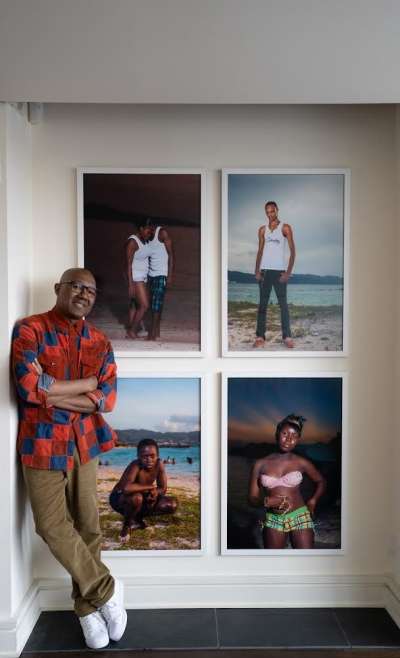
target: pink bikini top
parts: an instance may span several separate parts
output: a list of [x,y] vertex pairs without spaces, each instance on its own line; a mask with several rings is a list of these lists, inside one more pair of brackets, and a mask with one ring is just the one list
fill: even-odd
[[272,489],[281,486],[291,488],[298,486],[302,481],[302,473],[299,471],[292,471],[287,473],[281,477],[270,476],[263,474],[260,477],[261,485],[269,489]]

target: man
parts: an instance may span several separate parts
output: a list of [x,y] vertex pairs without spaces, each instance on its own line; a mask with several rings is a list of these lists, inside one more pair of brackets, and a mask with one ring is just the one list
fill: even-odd
[[17,445],[21,458],[24,477],[32,507],[36,531],[48,545],[51,551],[72,577],[74,606],[82,627],[87,647],[97,649],[107,646],[109,639],[119,640],[126,628],[127,614],[120,604],[114,581],[100,557],[101,537],[97,504],[96,477],[98,455],[114,447],[115,435],[100,413],[111,411],[116,400],[116,367],[111,345],[104,335],[85,320],[94,305],[96,294],[96,283],[92,274],[86,269],[69,269],[55,285],[56,305],[51,311],[26,318],[17,323],[13,334],[12,359],[19,404],[19,428]]
[[128,237],[126,245],[126,260],[129,302],[128,321],[126,337],[134,340],[147,334],[144,327],[143,319],[149,307],[149,295],[147,285],[149,266],[149,259],[150,239],[153,227],[150,219],[148,219],[138,225],[136,232]]
[[[294,344],[291,335],[288,305],[287,300],[287,284],[293,268],[295,259],[295,247],[292,230],[289,224],[281,224],[278,215],[278,207],[276,201],[268,201],[265,205],[265,211],[267,218],[267,224],[261,226],[258,233],[259,246],[256,259],[255,274],[256,279],[259,283],[260,293],[260,298],[257,318],[256,339],[253,346],[257,348],[265,346],[266,317],[267,307],[272,288],[274,288],[280,308],[283,343],[289,348],[293,348]],[[290,254],[287,260],[287,253],[288,247]]]
[[151,325],[148,337],[148,340],[156,340],[160,338],[160,327],[161,317],[164,301],[166,288],[172,286],[172,276],[174,265],[174,257],[172,241],[165,228],[159,226],[153,227],[153,237],[149,244],[150,249],[149,254],[149,260],[148,283],[151,301]]

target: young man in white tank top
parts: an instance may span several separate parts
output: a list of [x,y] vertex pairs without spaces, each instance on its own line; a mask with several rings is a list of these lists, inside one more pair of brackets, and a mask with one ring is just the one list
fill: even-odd
[[152,234],[152,227],[148,219],[138,225],[137,232],[128,237],[125,249],[126,251],[126,267],[128,286],[129,305],[126,337],[133,340],[141,337],[140,328],[143,324],[143,318],[149,307],[149,297],[147,285],[147,279],[149,267],[149,263],[150,245],[149,240]]
[[265,211],[267,218],[267,223],[260,227],[258,234],[259,243],[256,261],[255,272],[256,279],[259,283],[260,293],[260,298],[257,318],[256,339],[253,346],[257,348],[265,346],[265,337],[267,308],[272,288],[274,288],[280,308],[283,343],[289,348],[293,348],[294,344],[291,335],[289,313],[287,301],[287,283],[293,269],[295,258],[295,247],[292,230],[289,224],[281,223],[278,217],[278,207],[275,201],[268,201],[265,205]]
[[174,257],[172,241],[165,228],[158,226],[153,228],[153,237],[149,244],[149,259],[148,286],[150,294],[151,320],[151,325],[147,340],[156,340],[160,338],[160,326],[166,288],[172,286],[172,276],[174,265]]

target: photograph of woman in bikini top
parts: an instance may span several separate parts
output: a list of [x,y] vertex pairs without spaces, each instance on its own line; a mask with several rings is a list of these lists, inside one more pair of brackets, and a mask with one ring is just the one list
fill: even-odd
[[[266,517],[262,524],[264,548],[285,549],[288,535],[293,548],[313,548],[314,542],[314,524],[312,519],[316,506],[326,487],[325,479],[310,460],[295,453],[294,451],[300,439],[305,418],[291,413],[278,423],[275,436],[277,445],[277,451],[257,461],[253,469],[249,489],[249,500],[251,504],[259,504],[262,496],[262,504],[266,509]],[[314,493],[306,502],[303,498],[300,487],[305,473],[315,485]]]

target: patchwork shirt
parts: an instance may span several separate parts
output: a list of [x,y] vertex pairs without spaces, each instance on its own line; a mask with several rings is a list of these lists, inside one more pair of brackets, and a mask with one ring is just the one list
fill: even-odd
[[[12,363],[19,403],[19,425],[17,445],[23,465],[40,469],[67,471],[73,469],[73,454],[76,446],[82,464],[115,446],[116,435],[100,414],[112,410],[116,400],[116,366],[111,345],[105,335],[84,319],[74,323],[69,322],[54,310],[45,313],[31,316],[18,322],[14,329],[12,343]],[[96,375],[99,387],[88,395],[98,409],[90,414],[60,409],[47,403],[48,391],[53,381],[85,378]],[[38,375],[32,364],[36,358],[41,365],[44,374]]]

